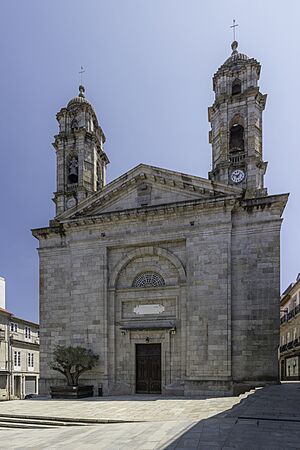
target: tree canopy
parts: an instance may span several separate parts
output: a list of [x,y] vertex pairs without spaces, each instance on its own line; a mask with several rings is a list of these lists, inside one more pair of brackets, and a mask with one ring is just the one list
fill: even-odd
[[54,350],[54,358],[50,365],[51,368],[63,374],[66,377],[68,386],[77,386],[79,377],[85,372],[91,370],[96,364],[99,358],[99,355],[94,354],[92,350],[83,347],[77,346],[65,346],[57,345]]

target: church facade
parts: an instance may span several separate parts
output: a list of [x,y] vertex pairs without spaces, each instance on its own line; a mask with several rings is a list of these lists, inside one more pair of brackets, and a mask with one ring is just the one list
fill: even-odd
[[93,107],[85,97],[84,88],[57,115],[59,130],[54,143],[57,159],[57,188],[55,193],[56,215],[47,227],[33,230],[33,234],[39,241],[40,274],[40,299],[41,393],[49,392],[49,385],[62,382],[49,367],[55,345],[78,345],[90,348],[100,356],[98,364],[82,381],[94,385],[96,393],[101,385],[105,394],[160,393],[174,395],[231,395],[254,386],[278,382],[280,247],[281,217],[288,198],[287,194],[269,196],[263,180],[267,165],[263,159],[262,144],[262,115],[267,98],[259,90],[260,63],[238,51],[234,41],[231,55],[212,77],[215,100],[209,111],[211,127],[209,138],[212,148],[212,168],[208,179],[141,164],[108,184],[105,179],[106,166],[110,162],[104,150],[105,137]]

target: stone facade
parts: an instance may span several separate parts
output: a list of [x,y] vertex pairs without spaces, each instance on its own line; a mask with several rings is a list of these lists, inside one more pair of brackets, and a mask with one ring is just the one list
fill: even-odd
[[[139,392],[137,386],[153,370],[153,378],[162,393],[178,395],[229,395],[250,386],[278,382],[279,305],[280,237],[281,218],[288,195],[268,195],[262,183],[266,165],[262,159],[261,134],[261,115],[265,98],[258,90],[259,63],[237,52],[235,43],[232,57],[227,60],[225,73],[221,67],[216,78],[223,76],[219,87],[236,84],[236,91],[223,92],[222,100],[216,87],[216,101],[209,113],[212,126],[213,168],[208,180],[194,176],[141,164],[107,185],[94,183],[83,195],[79,177],[76,184],[69,182],[61,166],[68,167],[68,142],[74,142],[73,156],[78,162],[78,174],[85,170],[85,155],[90,155],[90,142],[97,138],[84,122],[75,132],[70,128],[56,135],[57,165],[60,198],[56,192],[57,214],[48,227],[32,230],[39,243],[40,271],[41,392],[49,392],[49,386],[61,381],[48,365],[55,345],[84,345],[100,355],[99,364],[82,380],[95,385],[95,393],[101,385],[105,394],[128,394]],[[137,358],[141,344],[160,344],[160,358],[144,355],[140,367]],[[91,104],[79,97],[71,100],[72,114],[94,114]],[[75,200],[71,203],[66,200],[71,189]],[[93,174],[99,166],[95,157]],[[103,148],[98,153],[106,161]],[[69,105],[63,113],[69,115]],[[241,126],[231,132],[231,127]]]

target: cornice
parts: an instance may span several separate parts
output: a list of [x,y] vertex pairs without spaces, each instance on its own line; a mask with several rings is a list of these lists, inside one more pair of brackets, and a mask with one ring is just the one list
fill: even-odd
[[69,219],[51,221],[49,227],[40,228],[31,230],[34,237],[38,239],[46,239],[50,235],[58,235],[64,237],[67,229],[80,226],[92,224],[100,224],[114,222],[119,222],[137,219],[143,220],[148,217],[168,216],[175,214],[196,211],[228,208],[232,211],[238,199],[236,196],[227,196],[229,197],[224,197],[205,199],[198,199],[160,205],[147,206],[138,208],[108,212],[97,215],[85,216],[80,216]]
[[167,216],[175,214],[183,214],[187,212],[197,211],[201,211],[224,208],[237,211],[241,209],[251,212],[259,210],[263,210],[267,207],[272,208],[279,208],[279,214],[281,215],[288,199],[288,194],[279,194],[270,196],[246,199],[244,199],[240,196],[232,196],[204,199],[198,199],[160,205],[147,206],[143,207],[102,213],[97,215],[81,216],[71,218],[51,221],[49,227],[34,229],[32,231],[33,236],[39,239],[46,239],[50,235],[65,236],[67,229],[85,225],[127,221],[135,219],[145,219],[149,217]]
[[249,98],[254,96],[257,101],[264,110],[266,104],[267,94],[263,94],[260,92],[258,87],[250,87],[244,91],[240,94],[233,97],[231,94],[226,93],[218,95],[213,104],[208,108],[209,114],[209,122],[210,122],[214,113],[220,109],[221,105],[226,104],[232,104],[236,103],[240,105],[241,101],[249,101]]

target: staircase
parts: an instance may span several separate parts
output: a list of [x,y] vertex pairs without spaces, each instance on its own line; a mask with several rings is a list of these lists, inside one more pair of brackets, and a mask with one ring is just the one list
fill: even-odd
[[69,426],[88,426],[100,424],[115,423],[127,423],[127,421],[118,420],[98,419],[84,419],[52,417],[29,416],[23,415],[4,414],[0,414],[0,428],[20,428],[39,429],[60,427]]

